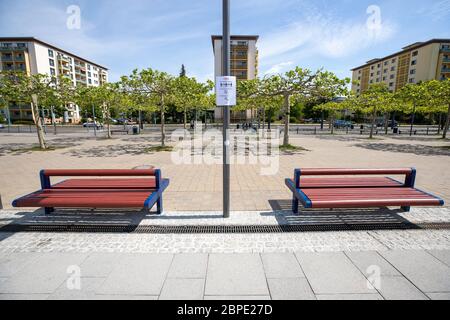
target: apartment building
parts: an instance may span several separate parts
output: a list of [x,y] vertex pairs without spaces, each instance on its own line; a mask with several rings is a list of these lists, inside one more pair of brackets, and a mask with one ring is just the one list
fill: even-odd
[[[231,75],[236,76],[238,81],[255,79],[258,75],[258,55],[257,42],[260,36],[252,35],[231,35],[231,51],[230,55],[231,65]],[[222,36],[216,35],[212,35],[212,42],[215,60],[215,77],[222,75],[223,64],[222,51]],[[231,111],[231,121],[238,122],[249,121],[256,114],[252,114],[250,110],[239,112]],[[216,108],[215,113],[215,120],[223,120],[223,108]]]
[[364,92],[371,84],[380,83],[386,83],[390,90],[394,91],[398,90],[408,83],[417,83],[423,81],[434,80],[444,80],[450,77],[450,39],[433,39],[425,42],[419,42],[406,46],[400,51],[382,58],[373,59],[367,62],[363,65],[352,69],[352,77],[353,81],[358,83],[352,85],[352,91],[357,94]]
[[[20,37],[12,38],[0,37],[0,71],[21,71],[30,74],[47,74],[53,76],[64,76],[68,78],[72,81],[74,86],[86,85],[87,86],[100,86],[108,81],[108,69],[100,65],[83,58],[35,38],[31,37]],[[31,106],[14,103],[9,108],[11,121],[24,120],[32,120]],[[71,104],[66,107],[63,118],[59,120],[66,123],[79,123],[81,118],[79,108],[76,104]]]

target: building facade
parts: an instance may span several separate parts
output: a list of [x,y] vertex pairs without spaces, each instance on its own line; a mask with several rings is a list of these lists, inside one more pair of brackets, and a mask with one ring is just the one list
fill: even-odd
[[[0,71],[20,71],[25,72],[29,75],[36,74],[47,74],[51,76],[64,76],[68,78],[72,81],[74,86],[86,85],[87,86],[100,86],[108,81],[108,69],[102,66],[32,37],[20,38],[4,38],[0,37]],[[11,121],[24,120],[32,121],[32,113],[29,105],[11,104],[9,109]],[[66,123],[79,123],[81,118],[79,107],[74,104],[69,104],[66,108],[62,121]]]
[[[236,76],[238,81],[255,79],[258,75],[258,55],[257,42],[260,37],[253,35],[231,35],[231,51],[230,55],[231,65],[231,76]],[[221,76],[223,68],[222,47],[222,36],[213,35],[212,40],[215,62],[215,77]],[[250,110],[241,112],[231,111],[231,121],[236,122],[249,121],[253,116]],[[219,121],[223,119],[223,108],[216,108],[215,113],[215,119]]]
[[366,91],[371,84],[380,83],[385,83],[391,91],[396,91],[409,83],[417,83],[422,81],[435,80],[444,80],[450,77],[450,39],[433,39],[426,42],[418,42],[405,47],[401,51],[385,57],[375,59],[368,61],[365,65],[352,69],[352,80],[353,78],[352,90],[356,95]]

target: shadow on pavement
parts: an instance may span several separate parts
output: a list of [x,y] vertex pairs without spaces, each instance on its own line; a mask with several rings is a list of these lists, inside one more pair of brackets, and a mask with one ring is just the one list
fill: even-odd
[[372,150],[379,151],[396,152],[413,154],[417,155],[432,156],[450,156],[450,146],[433,146],[423,145],[401,144],[379,143],[365,143],[361,144],[356,144],[353,146],[357,147]]

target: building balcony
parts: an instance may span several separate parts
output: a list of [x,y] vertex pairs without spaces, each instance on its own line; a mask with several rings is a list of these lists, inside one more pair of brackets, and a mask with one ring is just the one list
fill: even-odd
[[450,58],[443,58],[443,63],[450,63]]
[[441,48],[441,52],[450,52],[450,48]]
[[2,56],[1,59],[2,61],[7,62],[11,62],[13,61],[13,57],[11,56]]
[[0,49],[0,51],[10,51],[8,52],[15,51],[27,51],[27,47],[7,46],[9,47],[3,46],[1,46]]
[[14,59],[16,61],[22,62],[25,61],[25,57],[23,56],[15,56]]

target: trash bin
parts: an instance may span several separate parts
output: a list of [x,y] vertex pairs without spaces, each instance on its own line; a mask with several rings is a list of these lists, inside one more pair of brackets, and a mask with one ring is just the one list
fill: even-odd
[[132,131],[133,131],[133,135],[138,135],[139,133],[139,128],[137,126],[133,126]]
[[398,134],[399,133],[399,129],[397,128],[393,128],[393,134]]

